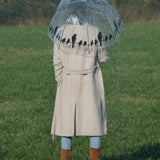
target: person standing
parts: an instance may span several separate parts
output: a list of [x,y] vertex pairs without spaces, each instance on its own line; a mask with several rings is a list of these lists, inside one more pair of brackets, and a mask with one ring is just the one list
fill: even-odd
[[[62,0],[54,17],[49,28],[48,35],[54,42],[54,50],[53,61],[55,74],[55,78],[57,82],[57,88],[54,111],[51,129],[52,138],[55,139],[55,135],[61,136],[61,160],[71,160],[71,154],[72,140],[73,136],[90,136],[90,154],[89,156],[90,160],[100,160],[101,150],[101,136],[109,134],[107,115],[105,103],[105,96],[102,72],[99,64],[107,61],[108,56],[105,44],[108,46],[116,43],[122,30],[123,26],[121,19],[117,13],[106,0]],[[112,14],[116,14],[112,17],[105,14]],[[111,18],[107,21],[105,20],[109,17]]]
[[[87,53],[88,47],[83,45],[80,48],[78,44],[74,44],[74,48],[72,48],[73,43],[67,44],[61,45],[61,47],[58,51],[58,46],[54,43],[54,54],[53,61],[55,74],[55,78],[57,82],[57,90],[55,104],[54,117],[53,115],[52,134],[61,136],[61,148],[62,146],[61,155],[61,160],[65,160],[64,156],[65,157],[70,157],[71,153],[71,149],[72,139],[73,136],[90,136],[90,160],[100,160],[101,136],[108,134],[108,127],[106,110],[105,103],[105,99],[103,82],[102,73],[98,63],[106,62],[108,58],[107,52],[104,46],[100,47],[98,43],[91,47],[90,48],[90,53]],[[64,33],[63,34],[64,38],[70,36],[69,31],[72,31],[74,28],[74,34],[76,33],[78,35],[76,39],[79,43],[83,38],[83,42],[85,42],[86,34],[86,25],[81,25],[75,29],[73,25],[67,25]],[[95,40],[95,32],[98,31],[95,27],[89,25],[89,34],[91,39]]]

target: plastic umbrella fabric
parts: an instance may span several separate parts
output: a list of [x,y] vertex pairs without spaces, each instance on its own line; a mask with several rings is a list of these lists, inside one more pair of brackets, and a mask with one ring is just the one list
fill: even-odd
[[[54,41],[54,43],[57,43],[60,49],[60,45],[65,43],[66,44],[72,43],[72,45],[73,49],[75,44],[80,45],[86,45],[91,46],[95,44],[95,46],[98,42],[101,47],[103,42],[106,47],[113,45],[118,43],[119,38],[124,26],[122,21],[118,13],[112,5],[110,4],[105,0],[61,0],[61,1],[53,18],[50,24],[47,35],[48,35],[50,39]],[[87,26],[87,30],[89,29],[89,25],[96,27],[98,30],[98,32],[95,39],[91,40],[90,40],[88,36],[88,40],[87,43],[77,42],[76,41],[76,37],[77,35],[72,31],[70,37],[63,37],[63,34],[67,25],[74,25],[75,28],[81,25],[83,25]]]

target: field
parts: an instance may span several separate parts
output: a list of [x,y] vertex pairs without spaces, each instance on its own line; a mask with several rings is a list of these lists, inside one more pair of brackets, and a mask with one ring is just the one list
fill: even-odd
[[[48,26],[0,26],[0,160],[56,160],[60,159],[60,137],[56,136],[54,143],[50,133],[53,113],[56,90],[56,82],[54,78],[53,61],[53,44],[46,35]],[[101,65],[104,80],[106,101],[107,114],[109,123],[109,135],[102,137],[102,160],[160,160],[160,68],[160,24],[136,24],[132,25],[126,25],[122,34],[118,45],[107,49],[109,56],[108,62]],[[73,137],[72,156],[74,160],[87,160],[89,152],[89,137]]]

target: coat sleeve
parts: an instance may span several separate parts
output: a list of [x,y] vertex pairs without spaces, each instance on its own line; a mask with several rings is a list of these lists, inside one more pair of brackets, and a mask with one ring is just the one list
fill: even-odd
[[106,62],[109,57],[108,56],[107,51],[104,44],[102,42],[102,46],[98,46],[98,61],[99,63],[103,63]]
[[58,50],[58,46],[55,44],[54,43],[54,48],[53,53],[54,51],[53,58],[53,62],[55,75],[55,79],[57,82],[58,87],[62,81],[62,77],[63,67],[61,57],[61,50]]

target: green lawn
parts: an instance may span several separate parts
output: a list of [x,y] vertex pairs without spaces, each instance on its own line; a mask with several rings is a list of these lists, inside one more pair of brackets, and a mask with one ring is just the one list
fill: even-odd
[[[48,26],[9,26],[0,26],[0,160],[60,160],[60,137],[56,136],[54,143],[50,134],[56,89],[56,83],[54,78],[53,61],[53,44],[46,35]],[[102,160],[160,160],[160,68],[160,24],[138,24],[136,25],[126,25],[120,39],[120,43],[116,46],[108,48],[109,59],[107,63],[101,65],[104,80],[106,100],[106,104],[109,126],[109,135],[102,137]],[[87,160],[89,152],[89,137],[73,137],[72,156],[74,160]]]

